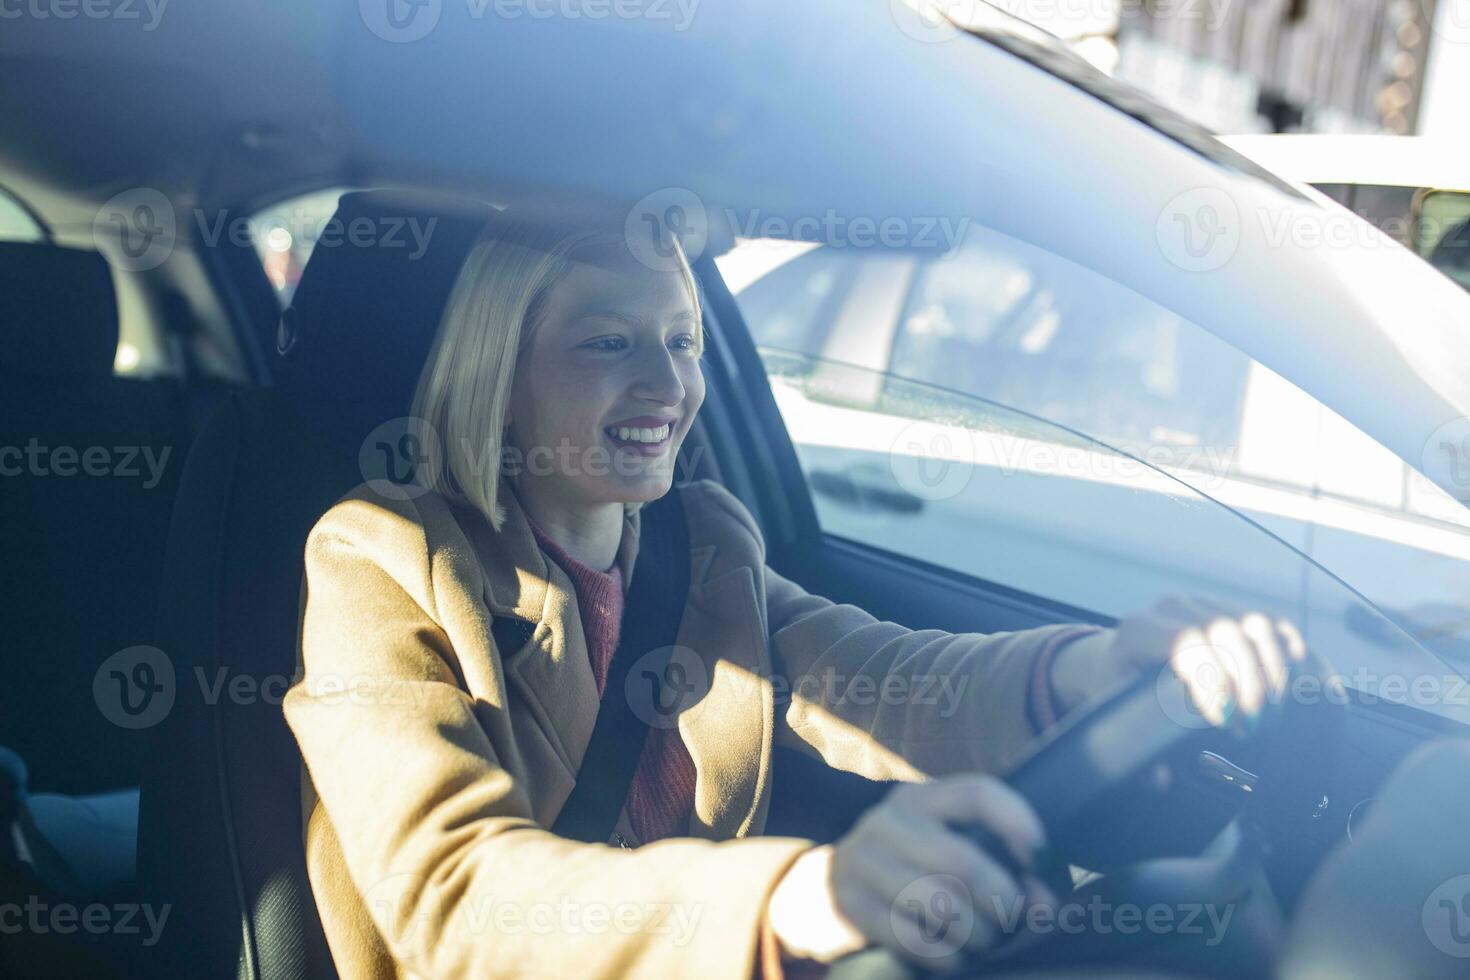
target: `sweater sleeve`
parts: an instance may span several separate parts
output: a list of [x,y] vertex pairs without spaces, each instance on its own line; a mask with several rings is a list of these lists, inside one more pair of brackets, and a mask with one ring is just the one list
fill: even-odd
[[[1098,629],[1088,624],[1062,624],[986,634],[910,629],[890,621],[881,621],[859,607],[813,595],[767,566],[758,573],[763,576],[774,686],[786,695],[776,734],[779,742],[821,757],[828,765],[878,780],[913,780],[968,771],[1004,773],[1022,758],[1052,717],[1036,715],[1032,701],[1044,693],[1051,707],[1047,664],[1060,645]],[[724,488],[706,480],[713,495],[761,542],[759,527],[742,503]]]
[[533,964],[538,975],[591,977],[691,975],[748,980],[756,966],[757,940],[767,896],[787,867],[811,842],[792,838],[752,838],[721,842],[677,838],[630,851],[563,840],[536,824],[526,791],[499,756],[489,733],[508,731],[504,690],[474,700],[457,681],[456,638],[440,621],[426,536],[412,502],[349,499],[330,510],[308,538],[301,638],[302,675],[285,698],[284,713],[302,751],[316,794],[335,831],[352,884],[401,970],[428,976],[515,976]]

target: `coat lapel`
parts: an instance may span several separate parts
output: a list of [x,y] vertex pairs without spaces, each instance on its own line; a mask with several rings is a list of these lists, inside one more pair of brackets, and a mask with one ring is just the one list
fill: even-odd
[[[498,533],[483,515],[456,508],[460,521],[471,529],[470,538],[485,574],[485,600],[493,616],[517,618],[535,625],[530,639],[521,649],[499,651],[510,686],[519,694],[572,776],[576,773],[595,724],[599,701],[574,588],[567,574],[541,550],[509,481],[501,480],[498,497],[507,519]],[[634,510],[626,516],[616,559],[626,584],[630,579],[637,546],[639,514]]]
[[752,567],[743,564],[692,586],[678,640],[700,664],[705,693],[696,703],[685,705],[679,719],[680,732],[696,767],[695,805],[690,824],[691,835],[721,840],[760,832],[770,770],[774,715],[768,653]]
[[[756,832],[769,774],[774,717],[769,658],[753,566],[758,557],[743,530],[730,521],[699,519],[685,499],[691,522],[690,588],[678,634],[687,688],[679,704],[678,728],[696,767],[695,804],[688,831],[695,836],[721,840]],[[508,481],[502,481],[499,498],[508,519],[498,534],[481,514],[461,515],[486,575],[486,601],[494,616],[511,616],[536,624],[530,640],[520,650],[499,651],[509,682],[522,698],[573,777],[580,766],[600,707],[573,585],[562,569],[542,552]],[[640,529],[640,512],[630,508],[616,558],[627,591],[632,579]]]

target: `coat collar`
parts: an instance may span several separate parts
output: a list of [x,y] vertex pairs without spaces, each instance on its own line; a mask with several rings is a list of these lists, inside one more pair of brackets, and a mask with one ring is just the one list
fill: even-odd
[[[497,497],[507,519],[497,533],[488,519],[467,505],[457,504],[455,510],[461,524],[471,529],[471,541],[479,554],[486,576],[486,601],[495,616],[509,616],[535,623],[542,621],[548,606],[565,605],[566,597],[553,594],[571,588],[565,573],[540,549],[518,496],[509,480],[500,479]],[[625,507],[622,534],[615,558],[621,573],[625,594],[630,586],[639,543],[641,505]]]

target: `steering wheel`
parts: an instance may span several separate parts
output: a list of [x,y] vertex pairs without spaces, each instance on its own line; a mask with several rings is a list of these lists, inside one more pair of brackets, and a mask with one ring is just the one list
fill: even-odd
[[[1184,683],[1165,668],[1156,676],[1136,677],[1063,721],[1005,778],[1036,810],[1048,837],[1049,864],[1035,870],[1062,903],[1075,896],[1067,858],[1085,852],[1097,807],[1126,790],[1183,765],[1198,765],[1201,750],[1217,745],[1227,731],[1210,725],[1193,710]],[[1304,660],[1293,665],[1285,693],[1266,704],[1246,730],[1236,733],[1239,747],[1258,757],[1259,778],[1241,793],[1244,803],[1234,822],[1203,857],[1142,860],[1107,877],[1111,894],[1131,903],[1240,903],[1263,881],[1261,858],[1292,840],[1296,826],[1314,816],[1322,777],[1336,765],[1339,744],[1334,725],[1341,711],[1314,712],[1309,706],[1325,702],[1297,697],[1302,677],[1323,685],[1341,685],[1324,657],[1311,651]],[[1000,944],[969,960],[966,971],[989,975],[1002,968],[1092,964],[1137,946],[1109,937],[1109,942],[1057,942],[1058,932],[1043,934],[1022,929],[1011,932]],[[834,962],[829,975],[832,980],[904,980],[931,975],[930,971],[877,946]],[[1008,863],[1008,853],[987,830],[957,827],[995,859]],[[1260,971],[1248,968],[1235,975],[1253,975]],[[1272,918],[1279,926],[1279,913],[1272,904]]]

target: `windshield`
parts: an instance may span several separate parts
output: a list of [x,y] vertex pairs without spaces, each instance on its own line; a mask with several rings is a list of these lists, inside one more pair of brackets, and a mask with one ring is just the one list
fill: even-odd
[[925,10],[928,17],[943,17],[962,30],[1021,59],[1125,113],[1220,166],[1259,179],[1296,198],[1306,199],[1288,182],[1216,138],[1209,129],[1158,102],[1135,87],[1106,74],[1078,55],[1059,39],[1004,10],[982,0],[969,0],[959,3],[948,0],[905,0],[910,6]]

